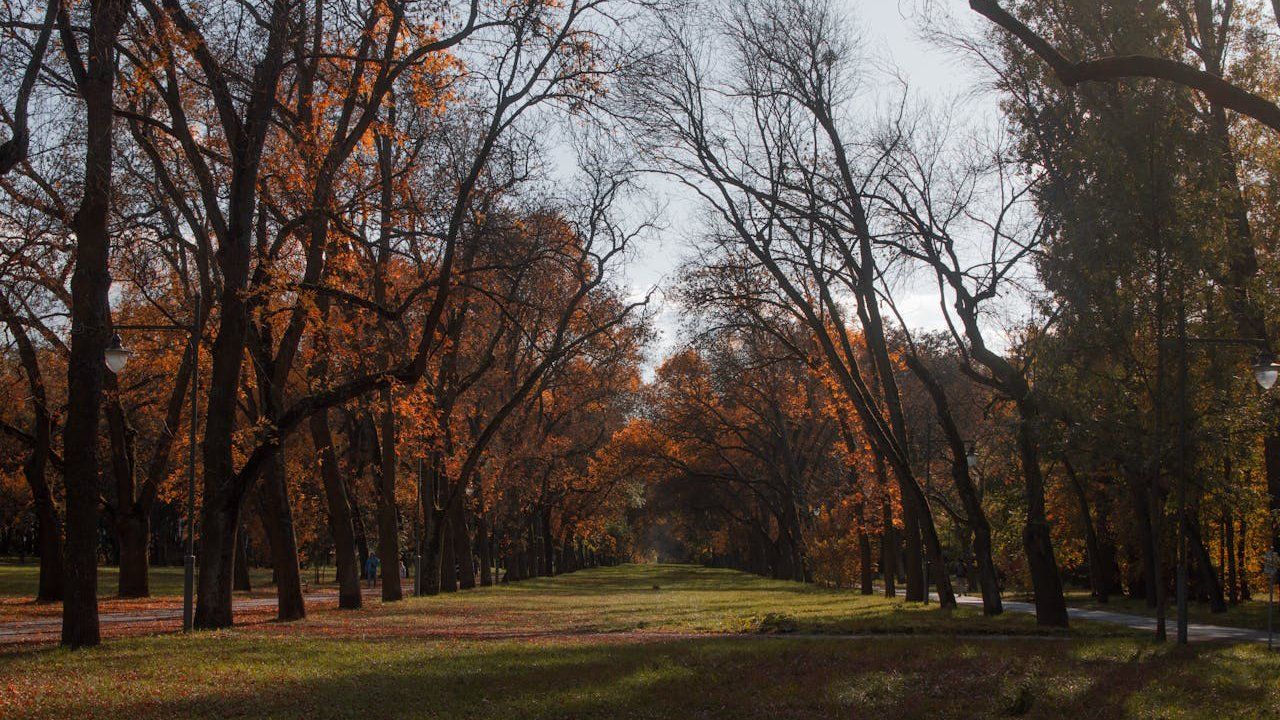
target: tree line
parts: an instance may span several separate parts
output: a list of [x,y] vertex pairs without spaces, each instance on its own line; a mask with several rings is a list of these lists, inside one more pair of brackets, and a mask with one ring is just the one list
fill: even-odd
[[[714,3],[655,24],[662,55],[628,77],[638,135],[704,208],[696,250],[677,283],[692,341],[658,368],[644,412],[627,435],[650,480],[651,513],[641,521],[664,554],[737,567],[782,578],[842,584],[893,596],[901,580],[908,599],[955,606],[956,578],[981,595],[986,614],[1000,613],[1002,589],[1028,590],[1040,625],[1067,626],[1067,585],[1087,585],[1098,601],[1123,592],[1156,608],[1161,638],[1176,579],[1219,612],[1264,585],[1263,556],[1278,546],[1276,511],[1280,497],[1276,400],[1254,382],[1274,383],[1271,224],[1275,152],[1276,26],[1272,9],[1241,2],[970,2],[973,17],[957,19],[930,2],[920,5],[920,30],[983,78],[1000,102],[1001,127],[973,121],[964,103],[928,102],[877,77],[864,29],[835,4],[816,0]],[[921,301],[937,309],[939,331],[921,332],[910,321]],[[968,33],[964,19],[991,21]]]
[[[1280,548],[1280,412],[1252,375],[1274,383],[1272,244],[1279,17],[1259,2],[969,2],[975,32],[932,2],[919,2],[919,28],[999,96],[1000,127],[973,121],[964,102],[927,102],[878,74],[865,29],[829,0],[717,0],[693,5],[611,0],[437,2],[93,0],[84,5],[7,0],[3,13],[6,141],[0,147],[0,318],[5,326],[1,542],[40,554],[40,599],[63,601],[63,643],[75,647],[99,642],[97,569],[105,554],[120,565],[120,596],[148,595],[147,566],[177,560],[195,531],[198,628],[228,627],[251,560],[272,566],[282,621],[305,616],[301,563],[334,562],[341,608],[359,608],[364,557],[383,559],[382,601],[406,594],[396,566],[423,558],[414,589],[430,594],[657,552],[796,580],[848,585],[953,607],[960,581],[995,615],[1008,588],[1030,591],[1040,624],[1066,626],[1068,585],[1085,583],[1099,602],[1119,593],[1146,600],[1163,623],[1176,583],[1221,611],[1263,586],[1262,555]],[[646,376],[646,350],[654,336],[649,297],[629,289],[620,268],[663,223],[643,191],[655,180],[682,187],[698,207],[691,252],[671,287],[688,339]],[[922,301],[941,321],[930,333],[913,324]],[[187,509],[187,473],[198,473],[196,511]],[[117,373],[103,367],[108,351],[129,359]]]
[[[209,6],[175,1],[98,0],[79,4],[6,2],[3,62],[16,79],[15,104],[7,106],[0,225],[4,238],[0,293],[6,336],[6,473],[25,484],[38,528],[41,600],[63,602],[63,644],[76,647],[99,643],[97,570],[105,548],[121,566],[119,596],[146,596],[153,551],[171,559],[194,524],[198,573],[194,625],[221,628],[233,623],[233,590],[247,582],[247,538],[273,569],[281,621],[306,615],[299,559],[335,564],[341,608],[361,606],[361,558],[373,551],[383,560],[381,600],[398,601],[406,592],[396,568],[421,554],[423,594],[493,583],[495,566],[510,580],[567,569],[616,553],[615,533],[606,523],[620,497],[617,480],[588,472],[596,453],[630,410],[648,328],[648,298],[631,294],[618,275],[621,262],[652,224],[630,210],[636,171],[631,154],[614,146],[601,104],[611,77],[632,52],[616,30],[634,6],[601,1],[465,3],[243,1]],[[188,515],[184,479],[198,472],[196,516]],[[124,369],[106,370],[107,351],[131,350]],[[573,166],[554,179],[546,169],[554,161]]]

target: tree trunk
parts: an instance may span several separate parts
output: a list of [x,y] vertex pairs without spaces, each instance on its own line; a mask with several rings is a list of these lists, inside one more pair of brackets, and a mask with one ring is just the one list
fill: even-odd
[[421,536],[419,549],[423,576],[418,584],[420,594],[425,595],[437,595],[441,589],[442,567],[442,513],[438,510],[437,502],[441,478],[441,460],[438,452],[433,451],[428,460],[421,465],[421,485],[419,495],[419,503],[422,520]]
[[97,594],[97,574],[99,479],[98,436],[104,377],[104,353],[109,341],[110,240],[109,221],[112,187],[115,54],[114,46],[130,4],[122,0],[90,0],[86,73],[77,81],[86,109],[85,171],[81,201],[72,221],[76,238],[75,265],[71,280],[71,345],[67,363],[67,409],[64,430],[64,476],[66,504],[65,585],[61,644],[74,648],[97,645],[100,641]]
[[1187,541],[1193,554],[1202,586],[1208,596],[1211,612],[1216,613],[1226,612],[1227,608],[1222,585],[1219,581],[1211,556],[1204,542],[1198,512],[1193,508],[1189,513],[1186,521]]
[[25,328],[5,296],[0,292],[0,316],[5,322],[17,348],[19,358],[25,372],[32,401],[32,448],[23,465],[23,473],[32,497],[32,504],[37,519],[38,547],[40,565],[36,601],[43,603],[63,600],[62,528],[46,472],[52,448],[52,425],[48,409],[46,387],[37,352]]
[[434,521],[435,527],[429,531],[425,531],[421,554],[422,558],[421,562],[423,576],[420,582],[421,594],[425,596],[439,595],[443,588],[444,567],[443,560],[443,528],[439,527],[445,520],[441,517],[436,517]]
[[[64,576],[62,559],[62,539],[61,524],[47,486],[41,476],[44,493],[35,497],[35,508],[38,521],[38,529],[40,560],[39,577],[36,602],[54,602],[63,600],[63,586]],[[29,481],[29,485],[35,488],[34,484]]]
[[339,609],[359,609],[362,604],[362,594],[360,584],[360,568],[358,564],[352,512],[334,448],[327,410],[313,415],[309,421],[313,444],[320,457],[320,471],[325,493],[329,531],[334,543],[336,573],[339,590]]
[[233,590],[237,592],[250,592],[252,588],[249,572],[249,567],[246,548],[247,539],[243,524],[242,523],[237,532],[236,551],[234,562]]
[[904,525],[902,537],[904,541],[905,551],[903,559],[903,565],[906,584],[906,600],[919,603],[926,599],[927,588],[925,580],[921,540],[921,529],[917,510],[908,493],[903,492],[903,511]]
[[480,586],[487,587],[493,585],[493,558],[492,547],[486,515],[482,512],[477,517],[476,537],[480,558]]
[[552,531],[551,510],[546,508],[540,516],[539,527],[541,535],[541,560],[542,576],[553,576],[556,572],[553,562],[555,544]]
[[865,531],[860,529],[858,535],[859,557],[860,591],[862,595],[872,595],[874,591],[874,573],[872,547],[869,537]]
[[1235,551],[1235,537],[1233,517],[1230,508],[1223,511],[1224,540],[1223,544],[1226,561],[1226,583],[1228,595],[1228,601],[1232,606],[1239,603],[1238,576]]
[[150,528],[149,513],[144,513],[136,508],[131,508],[130,512],[118,514],[115,525],[119,547],[119,598],[142,598],[149,597],[148,572],[149,568]]
[[1127,482],[1130,496],[1131,514],[1134,523],[1140,560],[1142,585],[1139,589],[1131,579],[1130,586],[1131,596],[1142,595],[1145,599],[1147,607],[1153,609],[1157,606],[1157,596],[1154,580],[1156,576],[1157,550],[1155,543],[1155,534],[1149,504],[1147,481],[1137,473],[1127,473]]
[[277,454],[266,466],[258,494],[263,524],[269,539],[278,597],[278,621],[288,621],[302,619],[306,615],[292,514],[288,499],[284,460],[281,454]]
[[907,355],[906,360],[908,366],[922,383],[931,398],[939,424],[945,437],[951,456],[951,472],[953,483],[960,498],[970,527],[974,535],[973,547],[983,599],[984,615],[995,615],[1003,612],[997,573],[992,555],[991,530],[968,464],[968,450],[950,407],[950,402],[943,387],[924,363],[913,353]]
[[232,574],[240,503],[238,498],[221,495],[205,495],[200,528],[198,594],[194,623],[196,628],[211,629],[230,627],[232,623]]
[[526,578],[536,578],[542,575],[542,571],[539,554],[540,542],[537,531],[537,522],[538,518],[535,515],[534,522],[528,527],[528,536],[525,550],[527,559],[526,572]]
[[[1275,419],[1275,424],[1264,441],[1264,462],[1268,495],[1268,508],[1271,518],[1280,518],[1280,419]],[[1272,522],[1273,528],[1271,538],[1271,550],[1280,554],[1280,522]],[[1242,585],[1247,587],[1247,573],[1242,573]],[[1274,410],[1276,403],[1272,402],[1270,407]],[[1272,417],[1275,418],[1275,413],[1271,412]],[[1246,600],[1248,595],[1242,595]],[[1242,534],[1244,526],[1242,522]],[[1242,563],[1241,568],[1245,567]]]
[[1100,541],[1094,525],[1085,487],[1072,466],[1068,461],[1065,465],[1068,478],[1077,502],[1081,526],[1084,531],[1091,589],[1093,597],[1100,603],[1108,603],[1110,588]]
[[896,597],[895,577],[896,573],[896,550],[897,542],[896,533],[893,523],[891,500],[888,495],[888,487],[883,477],[884,473],[883,463],[877,459],[877,474],[881,476],[881,486],[883,498],[882,505],[882,525],[880,537],[880,562],[884,583],[884,595],[887,599]]
[[1018,428],[1019,453],[1023,468],[1027,513],[1023,536],[1034,593],[1035,612],[1038,625],[1064,627],[1069,626],[1063,587],[1053,550],[1050,529],[1045,509],[1044,485],[1031,419],[1024,409]]
[[1251,590],[1249,585],[1247,555],[1247,515],[1242,513],[1240,517],[1237,545],[1237,566],[1239,574],[1239,591],[1241,602],[1251,601]]
[[449,593],[458,591],[458,577],[456,551],[454,545],[455,536],[452,513],[447,511],[441,517],[440,530],[440,591]]
[[455,495],[451,513],[452,515],[451,527],[453,534],[453,545],[457,571],[459,589],[473,589],[476,585],[475,560],[472,552],[473,542],[467,527],[467,514],[465,494],[460,487]]
[[398,571],[400,551],[399,538],[399,520],[396,502],[397,447],[396,422],[391,389],[384,386],[380,391],[380,458],[378,476],[378,507],[379,553],[383,563],[382,601],[393,602],[402,599],[403,594]]
[[194,626],[204,629],[226,628],[232,624],[232,573],[237,526],[241,505],[253,479],[239,478],[234,452],[240,382],[249,329],[249,297],[246,292],[251,262],[259,170],[265,141],[276,107],[276,90],[284,63],[284,54],[291,25],[285,21],[291,7],[279,0],[273,0],[267,24],[269,32],[261,61],[255,65],[252,84],[239,127],[239,142],[230,147],[232,173],[227,187],[225,229],[220,234],[217,258],[222,280],[218,309],[219,323],[212,348],[209,387],[217,389],[207,399],[203,459],[203,503],[199,551],[200,580]]

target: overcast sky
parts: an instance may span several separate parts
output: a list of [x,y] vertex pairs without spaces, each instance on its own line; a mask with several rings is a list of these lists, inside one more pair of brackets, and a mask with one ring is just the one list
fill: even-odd
[[[917,9],[924,0],[846,0],[852,18],[861,29],[870,54],[883,66],[881,74],[887,92],[892,87],[892,71],[906,80],[913,96],[925,101],[949,104],[962,97],[963,112],[972,114],[972,120],[982,124],[994,124],[998,116],[996,97],[980,91],[982,77],[961,58],[920,38],[917,22]],[[656,188],[667,206],[666,229],[639,249],[627,273],[635,294],[642,294],[652,287],[669,285],[691,239],[689,229],[694,226],[692,200],[676,188]],[[938,329],[942,327],[936,290],[926,287],[914,294],[909,291],[897,302],[908,324],[917,329]],[[681,342],[677,308],[669,301],[664,307],[658,326],[663,336],[654,350],[652,361],[657,362]],[[968,8],[966,0],[932,0],[964,29],[978,28],[978,20]]]

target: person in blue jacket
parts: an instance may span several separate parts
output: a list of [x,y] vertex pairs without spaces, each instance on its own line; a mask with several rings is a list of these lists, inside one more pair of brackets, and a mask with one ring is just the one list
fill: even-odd
[[370,553],[365,564],[365,574],[368,581],[368,587],[374,587],[380,565],[380,560],[375,553]]

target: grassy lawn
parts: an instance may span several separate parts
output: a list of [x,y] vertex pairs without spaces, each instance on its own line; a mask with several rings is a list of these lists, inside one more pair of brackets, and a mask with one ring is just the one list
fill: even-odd
[[[1268,602],[1265,593],[1260,598],[1230,606],[1224,613],[1212,613],[1207,603],[1193,602],[1189,604],[1189,621],[1195,623],[1253,629],[1263,631],[1267,629]],[[1068,606],[1154,617],[1157,611],[1148,607],[1144,600],[1121,597],[1111,597],[1107,603],[1099,603],[1093,600],[1087,591],[1074,591],[1067,594]],[[1176,616],[1175,598],[1170,597],[1167,613],[1171,624]],[[1280,630],[1280,608],[1274,620]]]
[[[23,565],[13,561],[0,561],[0,597],[33,598],[38,588],[39,567],[38,560],[32,559]],[[150,588],[153,596],[181,596],[183,588],[183,567],[152,567],[150,571]],[[99,594],[105,597],[114,595],[118,586],[118,567],[99,567]],[[271,578],[271,570],[255,568],[250,571],[251,586],[267,585]],[[322,575],[331,579],[332,572]]]
[[[779,717],[974,718],[1013,716],[1044,718],[1280,717],[1280,655],[1256,646],[1197,646],[1182,651],[1127,634],[1108,637],[1100,627],[1074,629],[1071,637],[1041,637],[1022,615],[995,619],[759,579],[733,572],[674,566],[629,566],[387,605],[372,602],[359,613],[322,609],[293,624],[261,623],[224,632],[126,638],[93,650],[27,649],[0,655],[0,717],[9,718],[443,718],[775,718]],[[847,637],[808,633],[908,633]],[[731,634],[793,628],[805,633]]]

